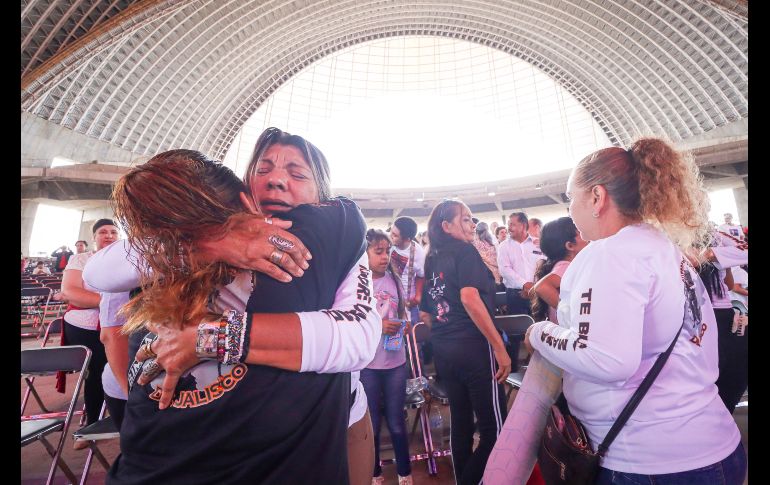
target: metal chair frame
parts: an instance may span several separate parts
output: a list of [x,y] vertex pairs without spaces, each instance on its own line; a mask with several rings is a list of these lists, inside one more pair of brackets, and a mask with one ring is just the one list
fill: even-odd
[[113,439],[118,439],[120,435],[111,416],[105,418],[106,402],[102,405],[99,416],[99,420],[73,433],[73,439],[85,440],[89,442],[89,452],[86,458],[79,485],[85,485],[94,457],[94,455],[107,472],[111,465],[99,449],[97,443],[99,441]]
[[[21,374],[29,386],[33,386],[28,377],[39,375],[52,375],[58,371],[73,372],[79,373],[65,417],[21,421],[21,447],[39,440],[52,458],[52,462],[45,485],[52,485],[57,467],[61,469],[73,484],[77,479],[62,458],[62,449],[71,424],[79,396],[81,392],[91,357],[91,351],[83,346],[63,346],[37,349],[21,350]],[[61,432],[57,446],[52,446],[44,437],[55,432]]]
[[[534,319],[529,315],[523,314],[518,315],[503,315],[495,316],[494,323],[497,329],[503,331],[510,337],[513,336],[524,336],[528,327],[534,323]],[[526,365],[520,365],[515,372],[511,372],[506,379],[506,383],[510,386],[506,394],[506,402],[508,402],[514,389],[520,389],[526,369]]]

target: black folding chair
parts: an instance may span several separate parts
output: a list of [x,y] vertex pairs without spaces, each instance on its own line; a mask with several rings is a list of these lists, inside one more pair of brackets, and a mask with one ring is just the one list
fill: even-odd
[[[523,314],[519,315],[499,315],[494,318],[494,323],[497,329],[505,332],[509,339],[517,339],[521,338],[526,334],[526,330],[534,323],[534,319],[528,315]],[[510,385],[511,387],[506,394],[506,399],[509,399],[511,394],[514,389],[520,389],[526,369],[526,365],[519,365],[518,358],[518,352],[519,346],[517,345],[514,352],[515,355],[511,355],[512,365],[512,371],[506,379],[506,384]]]
[[[72,390],[72,397],[64,417],[27,420],[21,419],[21,448],[39,440],[53,459],[45,485],[52,485],[57,467],[61,468],[72,484],[78,480],[61,457],[62,449],[70,427],[91,356],[91,351],[83,346],[63,346],[37,349],[21,350],[21,375],[29,387],[33,387],[30,377],[35,376],[53,375],[58,371],[79,373]],[[54,446],[46,440],[46,436],[56,432],[61,432],[57,446]]]
[[[42,323],[43,316],[46,313],[52,289],[42,286],[31,288],[21,288],[21,323],[22,327],[29,326],[36,328]],[[22,332],[20,337],[39,336],[41,332]]]
[[119,432],[111,416],[104,417],[106,409],[106,401],[102,406],[99,417],[99,420],[91,424],[80,429],[73,434],[73,439],[89,441],[89,452],[86,458],[79,485],[85,485],[94,455],[102,465],[105,470],[109,470],[110,464],[98,447],[98,442],[100,441],[119,438]]

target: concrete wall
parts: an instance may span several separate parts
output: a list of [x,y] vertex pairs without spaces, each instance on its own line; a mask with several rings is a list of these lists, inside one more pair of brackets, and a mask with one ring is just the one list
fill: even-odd
[[127,165],[134,163],[138,160],[144,161],[150,157],[135,153],[74,131],[26,112],[21,112],[21,167],[49,167],[54,157],[61,157],[72,160],[78,163],[87,163],[95,160],[101,163]]
[[740,222],[744,227],[748,227],[748,196],[747,177],[745,180],[746,187],[738,188],[733,188],[733,193],[738,211],[738,218]]
[[37,210],[39,204],[37,202],[26,200],[21,200],[21,251],[25,256],[29,256],[29,244],[32,230]]

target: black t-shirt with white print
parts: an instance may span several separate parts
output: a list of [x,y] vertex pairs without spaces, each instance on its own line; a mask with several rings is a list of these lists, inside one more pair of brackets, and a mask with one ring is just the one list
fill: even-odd
[[426,259],[425,270],[425,282],[419,309],[434,316],[431,332],[433,342],[454,341],[471,339],[486,342],[486,339],[473,322],[462,304],[460,297],[460,289],[467,287],[477,288],[481,298],[491,318],[494,314],[495,281],[494,277],[473,245],[460,241],[452,241],[436,254],[430,253]]
[[[173,405],[162,411],[158,409],[158,392],[150,386],[135,385],[130,392],[121,434],[121,453],[107,477],[107,484],[267,484],[348,483],[346,442],[350,397],[350,373],[325,374],[293,372],[257,365],[218,366],[210,362],[180,379]],[[337,287],[365,250],[365,222],[357,206],[347,199],[338,198],[321,205],[301,206],[280,217],[295,222],[290,232],[300,238],[313,255],[309,268],[302,277],[285,284],[259,274],[247,308],[250,313],[315,311],[332,307]]]

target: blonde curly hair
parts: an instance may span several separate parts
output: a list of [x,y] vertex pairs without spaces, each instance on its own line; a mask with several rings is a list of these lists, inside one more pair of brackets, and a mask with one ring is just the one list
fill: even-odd
[[574,182],[578,187],[589,188],[595,185],[603,185],[622,214],[630,219],[649,223],[663,230],[674,243],[684,250],[707,243],[710,231],[708,219],[709,201],[700,173],[690,154],[677,152],[669,143],[659,138],[647,137],[636,140],[627,150],[617,147],[606,148],[595,152],[580,161],[574,171]]

